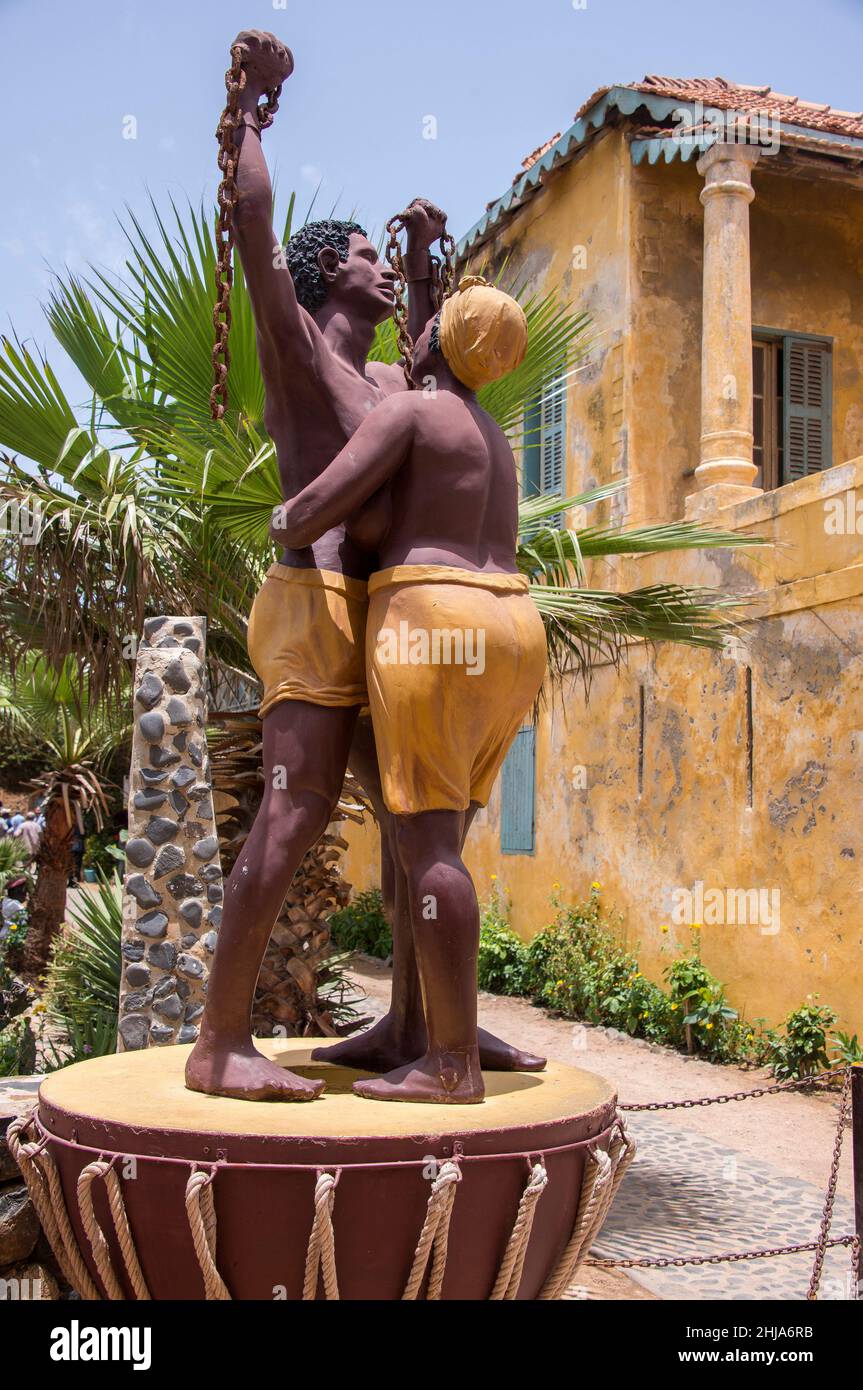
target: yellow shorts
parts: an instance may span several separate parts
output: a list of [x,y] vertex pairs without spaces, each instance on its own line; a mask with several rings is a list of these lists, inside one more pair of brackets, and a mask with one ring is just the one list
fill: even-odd
[[548,663],[545,630],[524,576],[477,573],[453,567],[405,565],[374,573],[368,582],[369,612],[366,640],[366,671],[384,798],[388,808],[399,815],[437,809],[465,810],[471,801],[485,805],[508,748],[539,693]]
[[364,649],[367,607],[367,585],[364,581],[326,570],[292,568],[278,563],[272,565],[253,604],[248,627],[248,651],[253,666],[264,685],[264,695],[259,711],[262,718],[278,703],[285,700],[300,700],[323,706],[350,706],[367,704],[364,664]]

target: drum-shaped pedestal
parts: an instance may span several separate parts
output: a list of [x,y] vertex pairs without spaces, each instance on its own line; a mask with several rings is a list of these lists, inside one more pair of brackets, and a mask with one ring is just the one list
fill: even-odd
[[[570,1243],[587,1171],[604,1160],[615,1128],[616,1095],[605,1079],[555,1062],[543,1073],[485,1073],[486,1100],[475,1107],[374,1102],[351,1094],[351,1082],[364,1073],[310,1059],[320,1040],[275,1040],[257,1043],[270,1058],[308,1077],[323,1076],[328,1084],[323,1098],[309,1103],[258,1103],[207,1096],[187,1090],[182,1079],[189,1047],[173,1046],[94,1059],[51,1074],[41,1085],[35,1126],[23,1137],[43,1146],[59,1175],[65,1207],[81,1254],[100,1293],[111,1295],[93,1253],[93,1225],[86,1231],[88,1202],[105,1237],[111,1266],[126,1297],[136,1297],[117,1237],[126,1220],[143,1279],[154,1299],[201,1299],[207,1290],[200,1252],[202,1220],[189,1218],[189,1178],[196,1169],[210,1175],[209,1231],[215,1215],[215,1267],[232,1299],[296,1299],[324,1295],[325,1279],[307,1275],[310,1237],[329,1253],[331,1298],[333,1260],[341,1299],[401,1299],[427,1217],[434,1180],[442,1171],[457,1176],[444,1248],[436,1251],[446,1262],[439,1296],[448,1299],[487,1299],[495,1287],[520,1211],[532,1218],[521,1274],[514,1286],[520,1299],[537,1298]],[[78,1180],[89,1164],[113,1160],[114,1214],[102,1170],[81,1207]],[[332,1174],[328,1200],[322,1205],[320,1174]],[[542,1189],[527,1203],[523,1195],[531,1180]],[[117,1223],[118,1189],[125,1214]],[[318,1227],[312,1233],[318,1192]]]

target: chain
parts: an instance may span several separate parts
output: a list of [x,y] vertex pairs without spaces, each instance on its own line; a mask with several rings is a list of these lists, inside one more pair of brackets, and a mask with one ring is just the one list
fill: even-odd
[[821,1084],[840,1075],[845,1075],[848,1069],[838,1066],[812,1077],[797,1078],[752,1090],[677,1101],[620,1104],[618,1108],[626,1112],[643,1112],[680,1109],[717,1104],[722,1104],[752,1098],[756,1098],[781,1091]]
[[[606,1268],[663,1268],[732,1263],[817,1250],[819,1246],[818,1240],[784,1247],[758,1248],[748,1251],[717,1255],[696,1257],[641,1258],[624,1260],[592,1258],[586,1262],[592,1266]],[[845,1246],[855,1248],[858,1240],[857,1236],[848,1235],[840,1237],[831,1238],[826,1241],[824,1248]]]
[[[215,277],[216,299],[213,312],[215,338],[212,354],[214,384],[210,393],[210,410],[213,420],[219,420],[225,415],[228,401],[227,382],[230,359],[228,342],[231,323],[230,296],[233,284],[232,252],[234,243],[234,211],[238,198],[236,179],[238,152],[235,140],[236,131],[241,122],[239,99],[245,85],[245,74],[241,65],[243,45],[236,45],[231,51],[232,63],[225,75],[227,100],[216,130],[216,138],[219,144],[218,165],[222,175],[217,194],[216,252]],[[281,88],[280,84],[268,94],[256,112],[259,128],[263,130],[269,127],[277,110]]]
[[818,1236],[815,1241],[783,1247],[763,1247],[748,1251],[713,1256],[691,1257],[647,1258],[626,1260],[591,1260],[592,1264],[602,1267],[627,1268],[663,1268],[726,1263],[814,1251],[815,1256],[806,1299],[813,1302],[817,1299],[826,1251],[837,1246],[851,1246],[852,1268],[857,1291],[860,1279],[860,1235],[830,1238],[829,1233],[833,1215],[844,1136],[851,1096],[853,1066],[834,1067],[814,1077],[796,1078],[770,1086],[716,1096],[681,1101],[622,1105],[618,1109],[625,1111],[652,1111],[684,1108],[747,1099],[828,1081],[840,1075],[844,1077],[830,1168]]
[[[849,1065],[845,1070],[845,1076],[839,1109],[839,1113],[830,1171],[812,1273],[807,1294],[808,1301],[814,1301],[817,1297],[832,1218],[846,1121],[850,1100],[853,1068]],[[855,1272],[857,1267],[857,1254],[855,1250],[854,1259]]]
[[441,274],[441,293],[438,308],[446,298],[450,297],[454,291],[455,283],[456,242],[452,235],[445,230],[440,237],[440,243],[444,259],[443,268]]
[[[409,390],[414,388],[411,372],[413,353],[413,344],[407,329],[408,313],[406,301],[407,281],[398,233],[403,228],[406,211],[390,219],[386,225],[388,237],[386,247],[386,258],[395,275],[394,293],[395,297],[394,317],[398,347],[404,361],[404,371]],[[444,300],[453,293],[455,274],[456,244],[452,235],[444,230],[440,237],[443,265],[437,257],[432,256],[432,300],[435,308],[439,310]]]
[[408,313],[406,300],[407,284],[405,269],[397,233],[403,227],[402,214],[397,214],[386,223],[388,238],[386,249],[386,258],[395,275],[394,292],[394,318],[398,348],[403,360],[403,369],[408,389],[414,389],[411,371],[413,356],[413,343],[408,332]]

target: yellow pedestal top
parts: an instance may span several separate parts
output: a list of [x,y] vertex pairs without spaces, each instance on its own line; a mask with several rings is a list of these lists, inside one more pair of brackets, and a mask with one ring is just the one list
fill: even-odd
[[256,1039],[256,1045],[268,1058],[309,1078],[324,1077],[328,1086],[322,1097],[309,1103],[255,1102],[205,1095],[185,1088],[184,1069],[191,1047],[174,1045],[95,1058],[52,1073],[42,1082],[39,1094],[43,1112],[51,1107],[109,1125],[113,1123],[135,1128],[224,1134],[326,1138],[426,1135],[464,1133],[541,1125],[588,1113],[615,1100],[615,1091],[603,1077],[553,1061],[542,1073],[484,1072],[486,1096],[482,1104],[463,1106],[372,1101],[352,1094],[351,1082],[370,1073],[311,1060],[311,1050],[334,1039],[300,1039]]

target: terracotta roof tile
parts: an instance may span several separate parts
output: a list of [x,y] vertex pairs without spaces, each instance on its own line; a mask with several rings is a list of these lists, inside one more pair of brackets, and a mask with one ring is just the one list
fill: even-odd
[[851,113],[832,108],[829,104],[815,102],[776,92],[769,87],[735,83],[723,78],[679,78],[647,75],[642,82],[627,84],[631,89],[690,101],[699,100],[707,106],[744,112],[766,109],[786,124],[796,124],[816,129],[859,138],[863,137],[863,112]]
[[[739,84],[724,78],[679,78],[649,74],[640,82],[623,84],[631,90],[688,101],[701,101],[704,106],[747,113],[766,112],[788,125],[797,125],[827,133],[863,138],[863,112],[851,112],[774,91],[769,85]],[[561,138],[559,132],[526,156],[512,182],[516,181]],[[592,93],[575,114],[574,121],[579,120],[612,86],[603,86]]]
[[[548,140],[534,150],[523,159],[521,166],[521,172],[526,171],[539,159],[560,139],[562,132],[559,131]],[[520,176],[516,174],[516,178]]]

